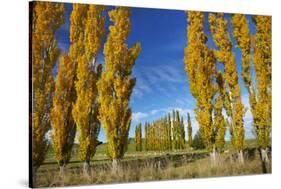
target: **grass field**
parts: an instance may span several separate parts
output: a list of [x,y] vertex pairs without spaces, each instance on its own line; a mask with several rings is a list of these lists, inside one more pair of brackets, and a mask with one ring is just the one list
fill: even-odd
[[[257,150],[255,153],[253,158],[246,157],[245,164],[242,166],[237,163],[232,157],[233,151],[231,148],[230,142],[227,142],[225,146],[225,152],[220,157],[220,164],[216,167],[210,167],[210,160],[206,151],[204,150],[193,150],[187,147],[186,149],[178,151],[155,152],[151,151],[136,152],[133,140],[130,140],[128,147],[127,153],[122,161],[122,165],[117,174],[113,174],[111,170],[111,162],[106,155],[106,144],[102,144],[97,147],[97,151],[91,162],[92,168],[91,166],[90,176],[86,178],[83,175],[82,164],[79,160],[79,149],[78,145],[74,145],[72,158],[66,168],[64,177],[62,178],[59,174],[59,168],[54,158],[54,154],[52,148],[49,149],[46,159],[43,165],[39,168],[35,185],[36,187],[57,186],[63,186],[79,184],[92,184],[111,183],[130,182],[143,181],[160,180],[175,179],[192,178],[205,177],[228,176],[237,175],[262,174],[261,162]],[[255,140],[245,140],[245,148],[255,148],[256,144]],[[271,172],[271,167],[269,167],[269,172]]]

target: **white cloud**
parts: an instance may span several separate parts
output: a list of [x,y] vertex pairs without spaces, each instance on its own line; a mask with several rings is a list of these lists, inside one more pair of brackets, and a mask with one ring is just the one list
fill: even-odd
[[161,112],[166,113],[170,113],[174,110],[178,110],[181,116],[185,116],[187,113],[188,112],[192,113],[193,112],[192,110],[178,107],[166,107],[168,108],[163,108],[151,110],[150,113],[152,115],[154,115]]
[[[186,75],[182,69],[176,67],[172,64],[169,65],[155,66],[146,66],[142,67],[142,69],[135,70],[135,74],[134,74],[137,79],[137,81],[136,85],[134,89],[134,93],[137,97],[141,97],[145,94],[149,94],[153,91],[157,90],[168,96],[169,96],[169,91],[177,92],[179,91],[177,87],[175,87],[174,83],[180,83],[188,81]],[[174,62],[178,64],[180,62]]]
[[148,117],[148,114],[147,113],[139,112],[135,112],[137,113],[133,113],[132,116],[132,120],[136,122],[138,122],[142,119]]
[[159,113],[161,113],[161,116],[165,115],[169,113],[172,113],[173,110],[178,110],[180,115],[186,117],[188,112],[190,113],[191,118],[194,118],[194,115],[193,110],[189,109],[182,108],[178,107],[168,107],[164,108],[154,109],[147,113],[143,112],[134,112],[132,115],[132,121],[139,122],[143,119],[146,118],[150,117],[148,116],[153,116]]

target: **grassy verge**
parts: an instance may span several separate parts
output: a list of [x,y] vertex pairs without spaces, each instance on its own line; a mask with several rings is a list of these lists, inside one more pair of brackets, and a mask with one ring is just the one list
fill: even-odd
[[[179,179],[211,177],[228,176],[247,175],[256,174],[262,174],[261,162],[259,158],[258,152],[256,152],[254,158],[246,159],[244,165],[240,165],[233,157],[231,153],[225,153],[220,156],[220,164],[216,167],[211,167],[210,159],[205,152],[188,153],[176,152],[168,154],[166,153],[159,154],[155,157],[152,151],[151,154],[147,153],[147,157],[143,154],[130,159],[125,159],[122,161],[122,165],[117,174],[112,173],[110,161],[104,160],[101,162],[94,161],[91,170],[90,177],[84,178],[81,164],[77,163],[75,167],[73,163],[67,166],[64,177],[60,177],[57,165],[52,168],[49,166],[42,167],[38,173],[37,178],[36,187],[62,186],[77,185],[97,184],[131,182]],[[268,168],[269,174],[271,171],[271,167]]]

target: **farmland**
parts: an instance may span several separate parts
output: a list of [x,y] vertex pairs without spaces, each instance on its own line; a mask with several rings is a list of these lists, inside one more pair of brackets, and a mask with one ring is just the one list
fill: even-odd
[[[63,186],[80,184],[84,185],[91,184],[114,183],[145,181],[160,180],[209,177],[222,176],[231,176],[242,175],[259,174],[263,173],[260,159],[256,150],[254,154],[249,155],[249,153],[245,152],[245,164],[242,166],[236,163],[235,157],[231,156],[232,152],[230,142],[226,142],[226,147],[225,151],[221,156],[220,166],[214,167],[210,167],[210,159],[206,150],[193,150],[187,147],[185,150],[156,152],[151,151],[145,152],[136,152],[134,140],[130,140],[127,151],[121,165],[122,169],[119,170],[118,175],[111,172],[111,162],[106,155],[106,144],[102,144],[97,147],[96,155],[92,158],[90,176],[88,178],[83,176],[83,168],[82,164],[79,160],[78,145],[74,145],[72,158],[67,166],[63,178],[59,174],[59,169],[53,153],[52,148],[50,148],[45,161],[38,171],[38,175],[36,181],[35,187],[59,186]],[[255,149],[256,145],[255,140],[246,140],[245,143],[246,149]],[[271,172],[271,168],[269,168],[267,172]]]

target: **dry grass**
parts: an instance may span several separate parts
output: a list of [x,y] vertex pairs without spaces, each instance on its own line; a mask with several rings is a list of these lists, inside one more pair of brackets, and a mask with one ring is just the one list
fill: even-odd
[[[262,174],[261,162],[257,156],[252,160],[246,160],[244,165],[240,165],[235,161],[231,161],[229,154],[221,156],[220,164],[216,167],[211,167],[210,160],[207,156],[207,158],[199,159],[193,162],[187,162],[179,165],[173,161],[168,161],[164,167],[158,165],[160,164],[146,161],[141,165],[137,163],[133,163],[125,168],[120,168],[117,175],[112,173],[110,164],[106,164],[103,168],[98,169],[94,167],[91,169],[90,177],[84,177],[83,175],[82,168],[70,169],[66,169],[64,177],[59,176],[59,171],[49,171],[39,172],[37,178],[36,187],[56,186],[79,185],[98,184],[131,182],[161,180],[179,179],[226,176],[246,175],[255,174]],[[269,172],[271,172],[271,168],[269,168]]]

